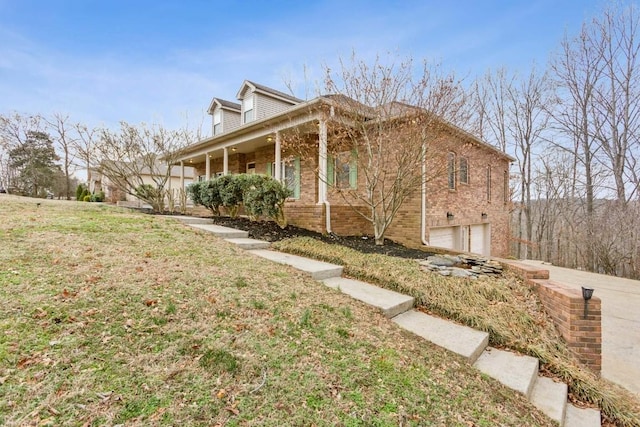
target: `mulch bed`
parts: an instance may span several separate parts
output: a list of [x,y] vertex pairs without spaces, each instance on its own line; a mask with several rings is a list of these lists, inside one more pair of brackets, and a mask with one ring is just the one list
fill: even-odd
[[348,247],[363,253],[374,253],[412,259],[424,259],[433,254],[429,252],[418,249],[408,248],[385,238],[384,246],[375,245],[373,236],[340,236],[333,234],[323,234],[290,225],[283,229],[278,226],[275,222],[269,221],[259,221],[253,222],[246,218],[242,217],[233,218],[227,217],[214,217],[212,221],[216,224],[249,232],[249,237],[256,239],[272,242],[295,237],[310,237],[327,243],[338,244]]

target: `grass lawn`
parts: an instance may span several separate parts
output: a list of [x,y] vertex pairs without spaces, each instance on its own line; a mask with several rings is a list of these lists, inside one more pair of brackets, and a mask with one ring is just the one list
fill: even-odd
[[253,257],[206,233],[194,231],[166,217],[148,216],[97,204],[27,199],[0,194],[0,424],[11,426],[105,425],[260,426],[405,426],[554,426],[523,397],[469,367],[463,359],[407,333],[371,309],[291,269]]
[[277,242],[274,247],[282,251],[301,255],[342,265],[346,275],[415,297],[418,308],[489,333],[491,345],[506,348],[536,357],[541,361],[543,372],[568,384],[571,399],[578,405],[595,405],[601,409],[605,425],[616,425],[622,427],[640,427],[640,399],[622,387],[600,378],[577,362],[541,305],[534,292],[515,275],[506,273],[499,278],[471,280],[464,278],[446,277],[421,271],[416,261],[377,254],[364,254],[346,247],[326,243],[313,239],[301,237]]

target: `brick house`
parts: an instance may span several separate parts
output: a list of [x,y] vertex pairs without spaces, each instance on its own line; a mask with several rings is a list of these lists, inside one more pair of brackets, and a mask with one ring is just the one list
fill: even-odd
[[[338,115],[334,95],[322,96],[306,101],[250,81],[244,81],[237,94],[238,103],[213,98],[208,111],[212,118],[212,136],[187,147],[177,162],[183,167],[195,167],[195,180],[205,180],[228,173],[255,173],[268,174],[285,183],[294,194],[286,204],[285,211],[290,224],[320,232],[331,232],[341,235],[372,235],[372,225],[356,213],[333,188],[338,181],[356,191],[364,180],[348,159],[333,158],[327,154],[327,146],[331,144],[331,137],[327,131],[328,111]],[[441,174],[426,182],[405,201],[384,236],[407,246],[419,247],[424,245],[497,256],[507,256],[509,232],[509,166],[513,158],[448,122],[438,130],[438,137],[428,142],[431,154],[422,168],[443,170]],[[286,136],[295,131],[315,147],[314,154],[302,157],[289,152],[283,142]]]

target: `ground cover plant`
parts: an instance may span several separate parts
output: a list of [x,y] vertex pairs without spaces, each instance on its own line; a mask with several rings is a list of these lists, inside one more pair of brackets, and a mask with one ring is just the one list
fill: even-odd
[[422,271],[415,260],[374,253],[366,253],[340,245],[332,244],[308,237],[297,237],[274,242],[274,247],[279,250],[342,265],[345,275],[384,287],[414,297],[420,309],[489,333],[491,345],[507,348],[539,358],[546,373],[558,378],[569,385],[571,396],[577,404],[590,403],[600,406],[607,424],[632,427],[640,425],[640,401],[626,390],[598,377],[577,363],[548,317],[543,311],[534,293],[518,278],[506,272],[501,278],[487,278],[483,280],[449,277]]
[[0,424],[10,426],[37,425],[98,426],[102,425],[261,426],[305,425],[382,426],[415,425],[426,426],[554,426],[523,397],[469,367],[463,359],[407,333],[370,308],[291,269],[253,257],[211,235],[188,228],[167,217],[144,215],[99,204],[27,199],[0,195],[0,379]]

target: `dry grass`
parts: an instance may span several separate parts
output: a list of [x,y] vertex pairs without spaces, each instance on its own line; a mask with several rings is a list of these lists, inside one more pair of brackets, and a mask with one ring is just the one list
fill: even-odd
[[416,261],[390,257],[382,255],[362,254],[351,249],[306,238],[297,238],[278,242],[275,246],[280,250],[343,265],[345,274],[355,278],[379,285],[414,297],[419,305],[425,309],[441,316],[489,333],[492,345],[507,347],[540,358],[544,369],[568,384],[572,395],[577,401],[599,405],[606,419],[620,426],[631,427],[640,425],[640,403],[629,392],[605,380],[600,379],[587,369],[581,367],[572,356],[550,320],[541,309],[541,305],[532,291],[513,275],[505,274],[502,278],[477,280],[447,277],[421,271]]
[[0,346],[0,424],[11,426],[71,425],[88,426],[123,424],[130,426],[165,425],[200,426],[266,425],[367,426],[425,425],[444,426],[553,426],[525,398],[478,373],[456,356],[412,336],[367,307],[288,268],[250,256],[212,236],[189,229],[168,218],[145,216],[101,205],[71,202],[37,201],[0,195]]

